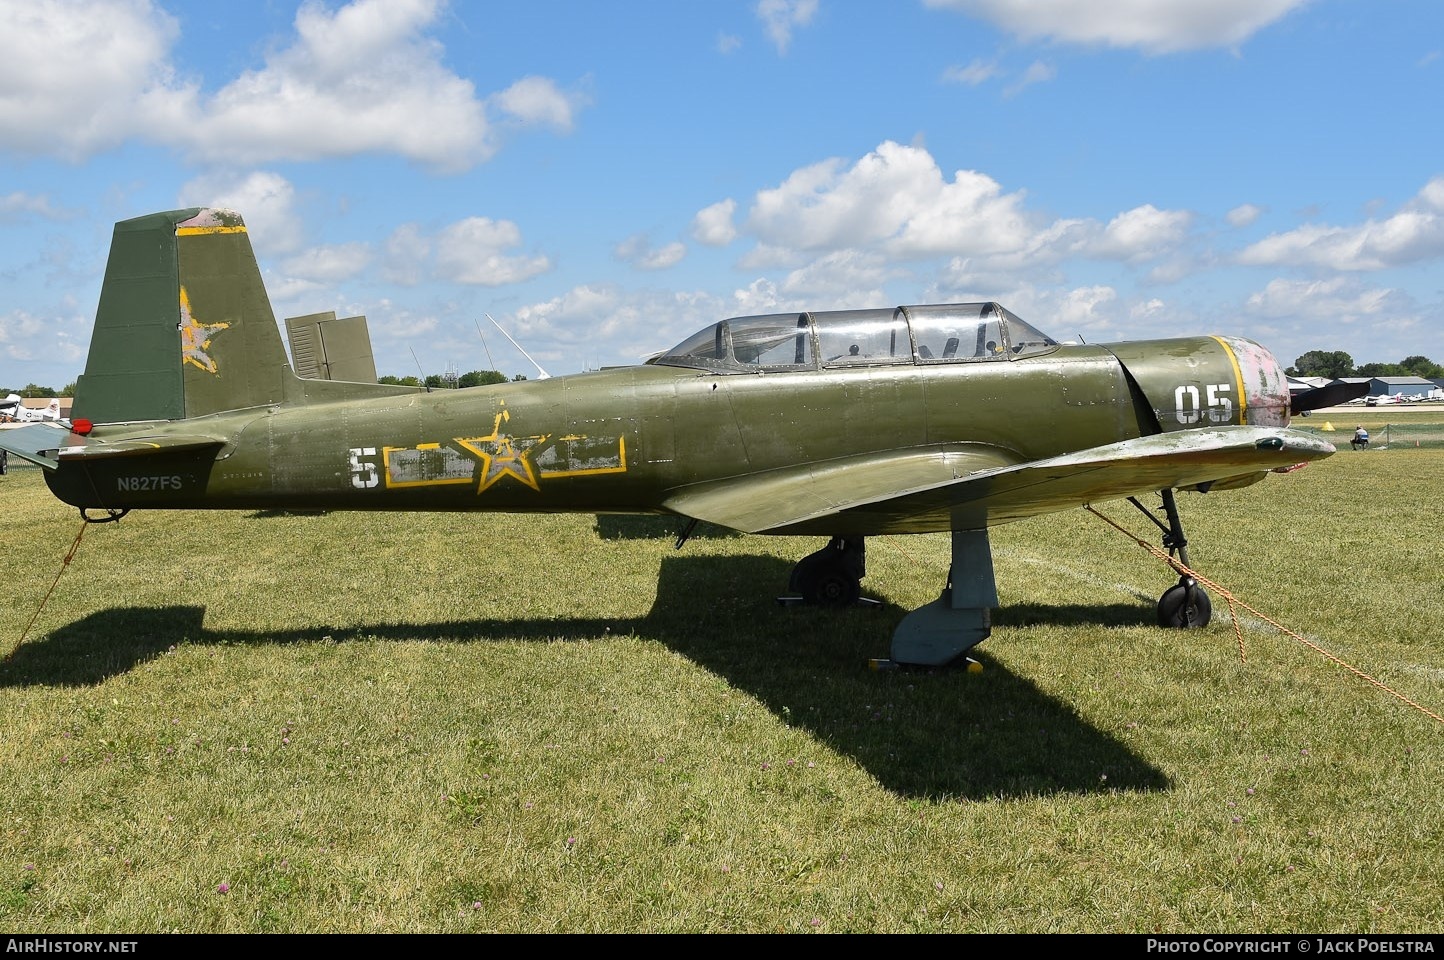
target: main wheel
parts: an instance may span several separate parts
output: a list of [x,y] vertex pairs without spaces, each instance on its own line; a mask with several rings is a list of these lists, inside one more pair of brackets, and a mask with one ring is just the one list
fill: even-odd
[[801,584],[801,591],[807,603],[815,605],[833,607],[844,607],[856,604],[860,596],[860,583],[857,579],[838,569],[821,569],[810,571]]
[[1211,618],[1211,601],[1204,589],[1196,584],[1190,585],[1179,583],[1165,591],[1158,604],[1158,619],[1161,626],[1173,628],[1200,628],[1207,625]]

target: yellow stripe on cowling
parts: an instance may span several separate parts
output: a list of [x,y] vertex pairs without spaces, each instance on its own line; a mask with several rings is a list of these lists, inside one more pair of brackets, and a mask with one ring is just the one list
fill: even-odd
[[181,227],[176,230],[176,236],[192,236],[212,234],[223,234],[246,233],[248,229],[243,225],[228,226],[222,225],[210,226]]
[[1223,348],[1231,364],[1233,371],[1238,400],[1238,415],[1237,424],[1244,424],[1248,422],[1246,418],[1247,396],[1240,366],[1234,351],[1224,339],[1215,335],[1213,337]]

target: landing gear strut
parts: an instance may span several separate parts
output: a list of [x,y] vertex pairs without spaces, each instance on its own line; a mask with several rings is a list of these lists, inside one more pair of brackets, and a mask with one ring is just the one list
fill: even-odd
[[[951,539],[952,556],[946,582],[938,598],[906,614],[893,632],[890,660],[871,660],[873,669],[967,667],[971,672],[981,667],[965,653],[991,635],[991,610],[999,605],[987,529],[952,532]],[[879,607],[880,601],[860,597],[860,580],[865,574],[865,548],[862,536],[834,536],[824,548],[806,556],[794,566],[788,586],[800,596],[780,597],[779,602],[839,607],[861,604]]]
[[978,663],[965,656],[968,651],[991,635],[991,612],[999,605],[988,530],[978,529],[951,533],[951,561],[945,585],[937,599],[908,613],[898,625],[892,637],[890,666],[927,667],[948,667],[966,664],[970,672]]
[[[1165,591],[1158,604],[1158,621],[1160,626],[1184,629],[1205,627],[1211,619],[1211,600],[1203,588],[1191,576],[1183,575],[1177,584]],[[1167,520],[1166,525],[1134,497],[1127,498],[1163,531],[1162,543],[1172,557],[1176,555],[1185,568],[1191,566],[1187,552],[1187,540],[1183,532],[1172,488],[1160,491]]]

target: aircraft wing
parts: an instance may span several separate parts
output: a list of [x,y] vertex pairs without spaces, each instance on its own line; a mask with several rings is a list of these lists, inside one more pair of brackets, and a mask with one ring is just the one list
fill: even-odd
[[1127,440],[1040,461],[1014,463],[1007,452],[995,448],[958,446],[878,454],[695,485],[675,490],[662,505],[678,513],[749,533],[828,535],[865,535],[977,529],[1075,507],[1164,489],[1213,485],[1224,488],[1253,482],[1272,470],[1284,470],[1335,453],[1333,445],[1308,433],[1279,428],[1234,426],[1165,433]]
[[0,448],[47,469],[57,469],[61,463],[124,456],[141,456],[149,454],[222,447],[226,440],[202,435],[181,436],[167,435],[111,441],[90,440],[73,434],[65,427],[55,423],[34,423],[18,429],[0,431]]
[[954,444],[921,449],[884,451],[687,486],[671,493],[662,505],[678,513],[749,533],[767,532],[801,522],[828,519],[869,504],[884,503],[953,484],[966,477],[995,472],[1017,462],[1017,457],[1004,449],[978,444]]

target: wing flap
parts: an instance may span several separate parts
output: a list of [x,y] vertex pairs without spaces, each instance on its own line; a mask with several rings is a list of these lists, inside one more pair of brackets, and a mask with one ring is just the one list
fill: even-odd
[[1131,439],[1040,461],[1024,463],[998,462],[1003,451],[995,451],[991,465],[986,456],[962,457],[949,463],[937,451],[877,456],[859,461],[836,461],[820,475],[813,466],[687,488],[669,498],[666,505],[680,513],[752,533],[830,535],[865,535],[977,529],[1075,507],[1170,488],[1205,487],[1216,483],[1220,489],[1243,486],[1269,471],[1285,471],[1336,452],[1333,445],[1310,434],[1279,428],[1239,426],[1180,431]]

